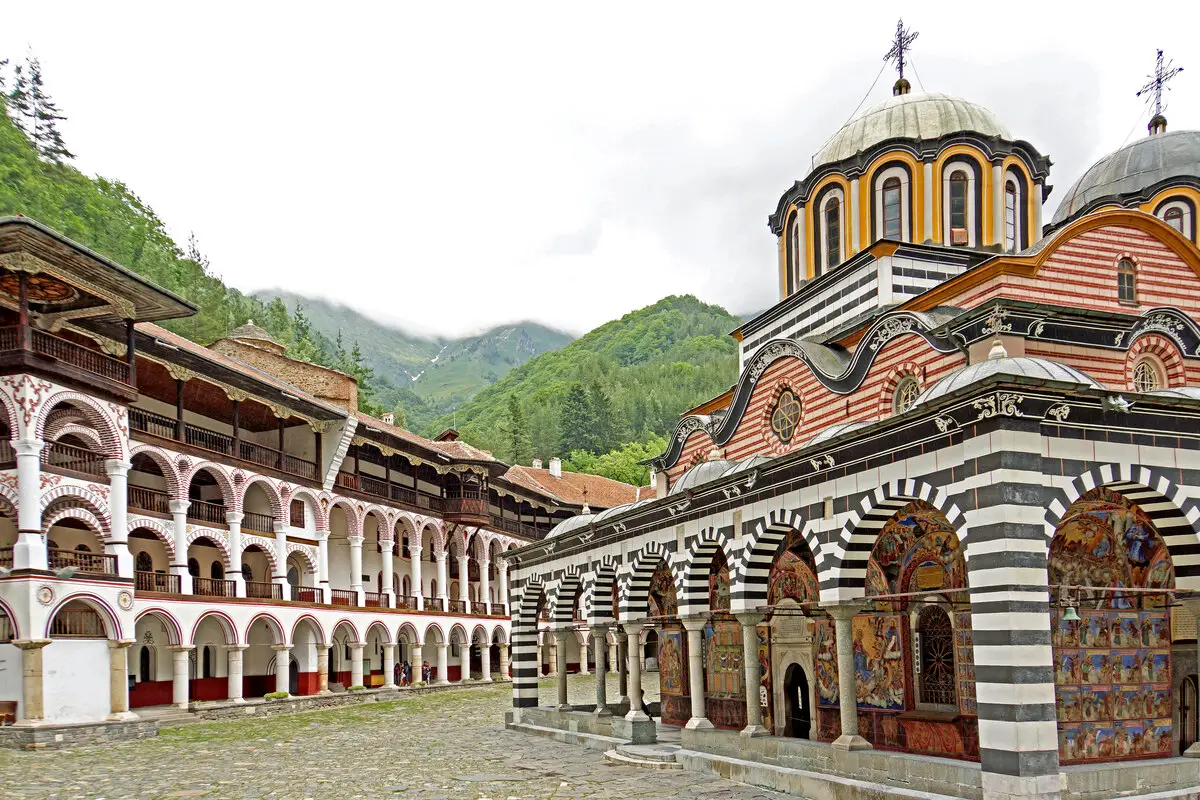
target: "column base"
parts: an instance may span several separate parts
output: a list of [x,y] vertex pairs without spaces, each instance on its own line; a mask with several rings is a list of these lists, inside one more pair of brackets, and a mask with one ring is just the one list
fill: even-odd
[[848,751],[872,749],[873,747],[870,742],[858,735],[850,735],[844,734],[830,744],[832,748],[840,750]]
[[[652,744],[657,742],[656,731],[656,723],[639,711],[623,717],[614,717],[612,721],[612,735],[617,738],[629,740],[633,744]],[[641,715],[641,719],[633,718],[634,713]]]
[[573,706],[569,704],[560,704],[562,703],[554,705],[554,710],[559,711],[571,711],[573,708]]
[[1048,775],[1030,776],[1014,776],[985,772],[981,776],[981,786],[984,798],[1022,798],[1022,800],[1061,800],[1063,786],[1062,774],[1057,772]]
[[236,704],[243,704],[247,701],[242,696],[237,698],[232,698],[227,701]]
[[748,738],[755,737],[761,737],[770,735],[770,731],[766,727],[759,725],[748,725],[739,732],[740,736]]
[[321,696],[334,694],[333,692],[327,688],[317,692],[317,695]]
[[433,685],[440,686],[445,686],[450,685],[450,680],[444,680],[440,679],[433,682]]
[[489,677],[486,677],[478,679],[478,682],[483,683],[491,683],[493,682],[493,678]]
[[715,726],[705,717],[691,717],[684,727],[689,730],[706,729],[711,729]]
[[612,712],[605,706],[597,706],[593,713],[594,716],[598,718],[609,718],[613,716]]
[[653,721],[642,709],[638,708],[636,709],[632,709],[622,718],[633,722],[640,722]]
[[[110,714],[106,719],[113,721],[131,721],[140,719],[137,714],[130,711],[125,711],[123,712],[118,712]],[[187,709],[186,705],[181,708]]]
[[1187,750],[1182,753],[1183,757],[1200,758],[1200,741],[1191,745]]

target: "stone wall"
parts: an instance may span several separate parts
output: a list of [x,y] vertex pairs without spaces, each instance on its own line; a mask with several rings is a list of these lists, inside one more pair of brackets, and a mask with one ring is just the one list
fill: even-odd
[[250,365],[300,389],[313,396],[344,408],[357,409],[357,385],[353,378],[341,372],[276,354],[264,349],[231,339],[221,339],[211,345],[210,349]]
[[0,748],[37,750],[44,749],[59,749],[103,744],[158,736],[158,726],[156,722],[147,720],[132,721],[84,723],[65,725],[47,725],[34,727],[14,726],[0,727]]

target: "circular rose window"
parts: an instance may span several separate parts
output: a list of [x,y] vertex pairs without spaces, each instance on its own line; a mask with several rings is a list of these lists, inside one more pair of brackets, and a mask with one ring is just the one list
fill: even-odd
[[784,444],[790,443],[799,425],[802,413],[801,403],[790,389],[786,389],[781,392],[771,415],[770,420],[771,430],[779,441]]

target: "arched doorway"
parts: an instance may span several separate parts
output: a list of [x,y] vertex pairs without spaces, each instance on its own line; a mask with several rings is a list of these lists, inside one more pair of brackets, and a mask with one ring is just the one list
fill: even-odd
[[809,686],[807,676],[803,668],[798,664],[790,664],[785,673],[785,693],[787,708],[787,716],[785,728],[785,735],[796,738],[808,739],[811,731],[811,715]]
[[296,659],[292,657],[289,664],[289,693],[294,696],[299,695],[299,666]]
[[1198,677],[1195,673],[1185,678],[1181,686],[1178,706],[1180,754],[1184,752],[1200,738],[1197,724],[1198,718],[1197,710],[1198,692]]

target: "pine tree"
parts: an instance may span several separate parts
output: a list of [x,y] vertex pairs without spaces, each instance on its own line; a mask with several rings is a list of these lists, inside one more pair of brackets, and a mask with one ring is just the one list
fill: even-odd
[[59,165],[65,160],[73,159],[74,155],[66,147],[56,123],[66,120],[45,90],[40,63],[36,57],[31,57],[28,62],[29,72],[29,98],[33,119],[33,141],[42,157]]
[[407,415],[403,403],[397,402],[393,410],[393,424],[398,427],[403,428],[407,428]]
[[29,80],[24,65],[19,63],[14,66],[14,84],[7,98],[7,104],[10,116],[13,122],[28,138],[33,139],[34,119],[30,93]]
[[508,401],[507,416],[505,429],[506,441],[510,463],[517,464],[523,464],[529,461],[531,453],[531,442],[523,411],[516,394],[510,394]]
[[594,380],[589,387],[588,398],[592,413],[593,425],[590,435],[589,450],[595,453],[605,453],[616,445],[616,417],[611,400],[598,380]]
[[591,450],[591,433],[596,426],[592,407],[587,393],[582,384],[576,382],[571,385],[563,402],[560,413],[560,429],[559,452],[565,456],[576,450]]

